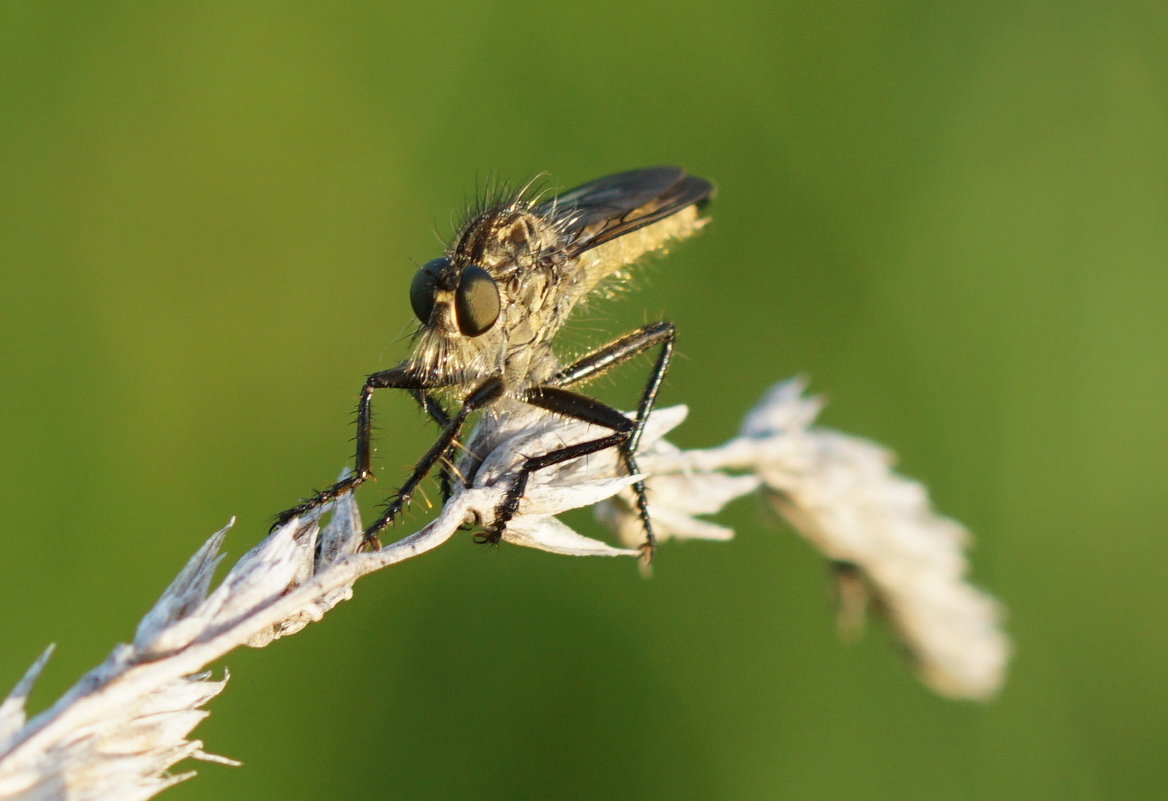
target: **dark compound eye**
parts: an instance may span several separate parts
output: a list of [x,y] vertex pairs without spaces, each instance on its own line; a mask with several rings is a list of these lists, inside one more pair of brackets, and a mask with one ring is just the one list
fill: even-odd
[[422,323],[428,323],[430,317],[433,310],[438,279],[441,273],[449,264],[446,258],[438,258],[428,262],[421,267],[413,279],[410,290],[410,300],[414,313]]
[[473,265],[464,268],[455,296],[455,307],[459,329],[465,336],[476,337],[488,331],[495,323],[499,315],[501,306],[499,291],[495,281],[485,269]]

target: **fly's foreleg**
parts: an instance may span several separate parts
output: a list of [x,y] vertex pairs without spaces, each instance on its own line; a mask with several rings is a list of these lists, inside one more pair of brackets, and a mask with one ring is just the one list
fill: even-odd
[[417,378],[400,367],[371,374],[366,380],[359,399],[356,423],[356,449],[353,473],[276,516],[273,529],[283,525],[292,519],[309,512],[355,489],[372,476],[371,468],[372,396],[376,389],[393,388],[417,391],[425,388]]

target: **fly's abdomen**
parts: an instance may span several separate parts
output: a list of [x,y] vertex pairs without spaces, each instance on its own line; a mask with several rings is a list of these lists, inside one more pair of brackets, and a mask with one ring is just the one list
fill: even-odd
[[580,288],[581,295],[593,289],[607,277],[616,275],[646,255],[656,252],[664,253],[672,241],[688,238],[701,229],[708,219],[701,216],[696,206],[689,206],[664,219],[618,237],[579,255],[580,273],[584,280]]

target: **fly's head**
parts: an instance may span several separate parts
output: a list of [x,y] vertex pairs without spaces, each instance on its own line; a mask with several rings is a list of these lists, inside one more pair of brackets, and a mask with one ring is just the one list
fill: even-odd
[[454,244],[445,255],[424,264],[414,277],[410,292],[411,305],[420,322],[410,367],[433,385],[453,386],[471,383],[492,375],[527,376],[533,358],[538,358],[562,322],[555,297],[566,258],[560,228],[544,217],[534,213],[520,199],[480,211],[463,226]]

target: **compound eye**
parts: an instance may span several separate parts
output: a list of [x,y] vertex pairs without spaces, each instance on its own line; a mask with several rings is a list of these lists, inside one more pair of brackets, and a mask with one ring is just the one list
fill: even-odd
[[476,337],[488,331],[495,323],[500,313],[501,305],[498,287],[495,281],[485,269],[472,265],[464,268],[455,296],[455,307],[459,329],[465,336]]
[[423,324],[428,323],[434,306],[438,279],[441,273],[450,264],[446,258],[438,258],[425,263],[419,270],[413,278],[410,290],[410,300],[414,313]]

